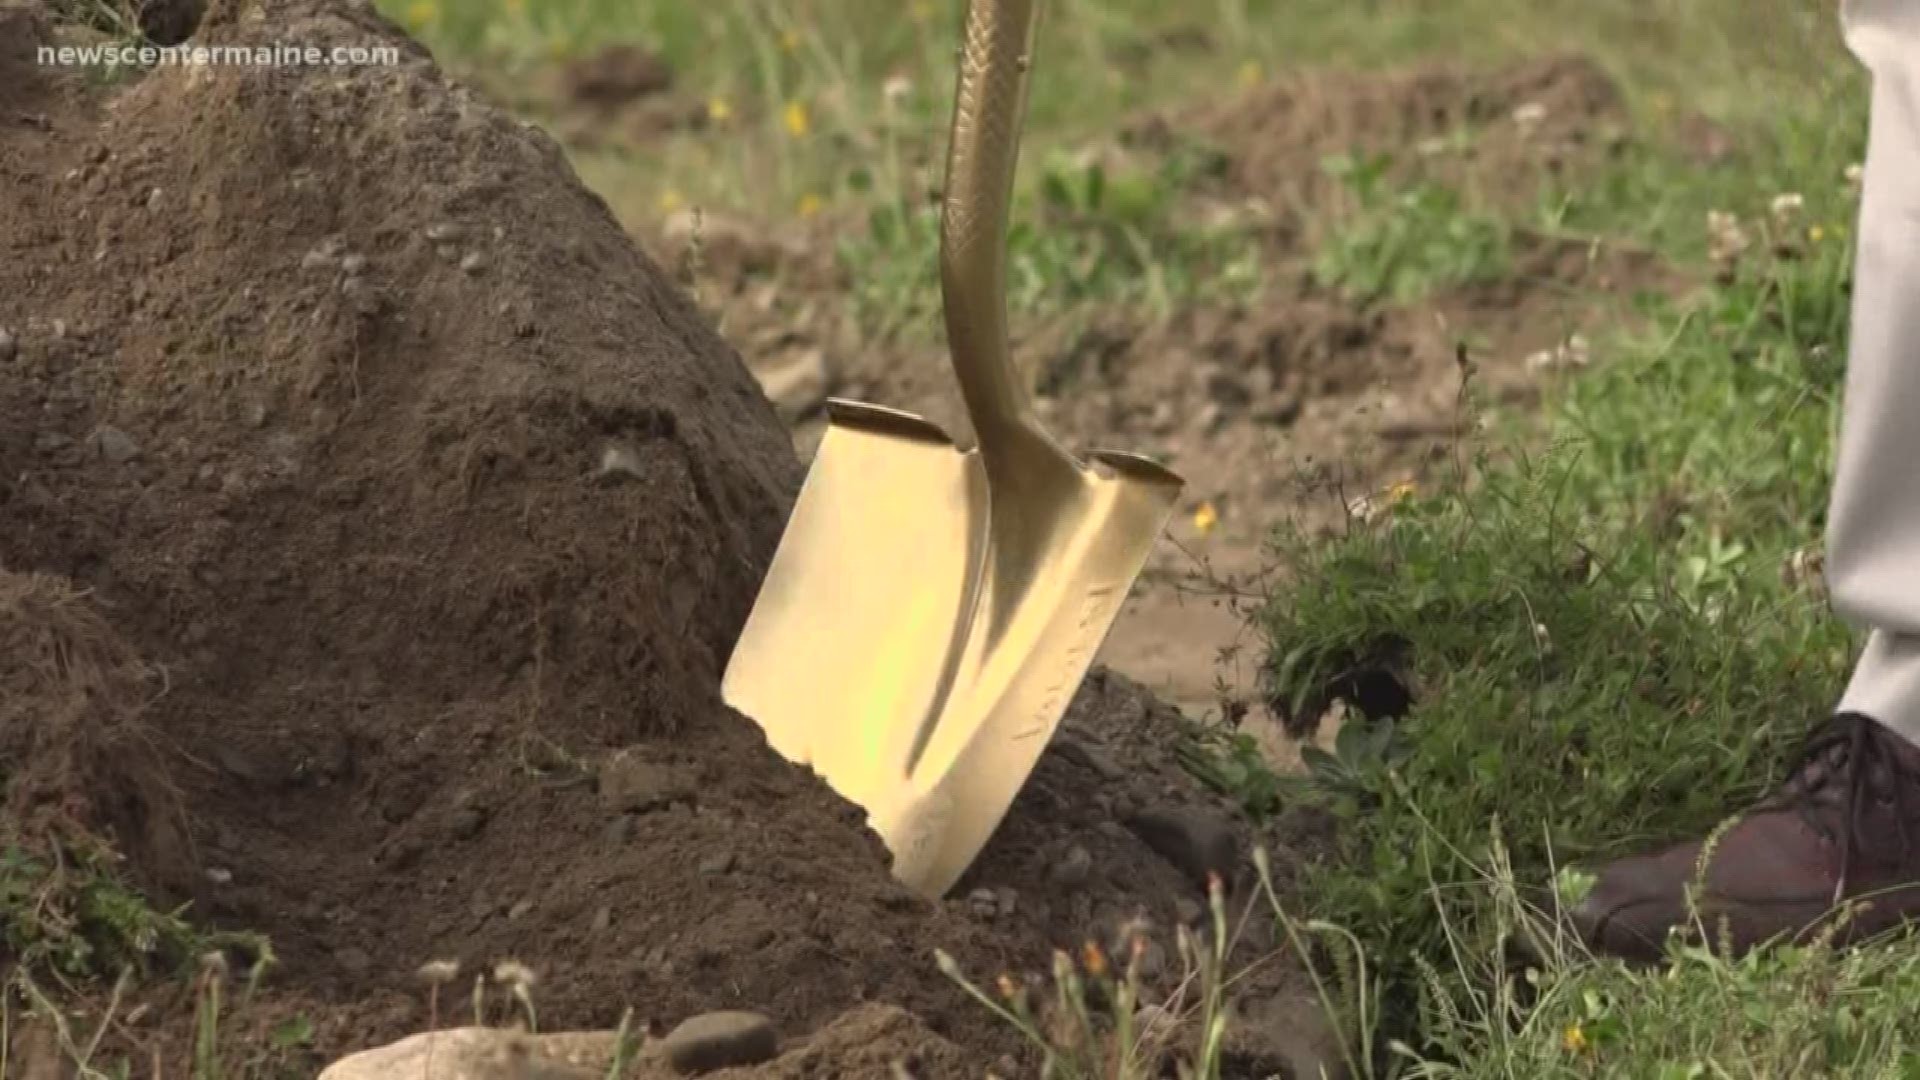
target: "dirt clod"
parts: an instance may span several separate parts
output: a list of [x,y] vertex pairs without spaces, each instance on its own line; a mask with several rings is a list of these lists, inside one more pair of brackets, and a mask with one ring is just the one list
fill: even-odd
[[90,445],[106,460],[115,464],[123,464],[139,456],[141,451],[137,442],[125,432],[113,426],[103,426],[95,430],[89,440]]
[[587,57],[570,64],[562,71],[565,94],[575,102],[605,108],[623,105],[638,98],[664,91],[672,87],[675,78],[671,66],[659,55],[638,46],[625,44],[606,47]]
[[1083,845],[1075,844],[1049,869],[1049,878],[1057,885],[1069,889],[1084,883],[1090,875],[1093,867],[1092,856]]
[[1216,875],[1229,884],[1241,864],[1233,827],[1220,816],[1202,810],[1154,808],[1130,816],[1125,823],[1158,854],[1180,870],[1201,889],[1207,888],[1210,876]]
[[644,813],[689,797],[694,789],[689,778],[671,763],[655,759],[645,747],[626,747],[609,756],[600,768],[598,783],[603,802],[615,813]]

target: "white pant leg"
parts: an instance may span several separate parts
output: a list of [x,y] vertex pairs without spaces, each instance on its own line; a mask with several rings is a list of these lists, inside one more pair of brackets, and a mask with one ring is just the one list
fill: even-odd
[[1920,0],[1844,0],[1842,18],[1847,45],[1865,66],[1872,79],[1871,116],[1858,222],[1851,337],[1827,536],[1827,578],[1836,611],[1851,623],[1869,629],[1869,639],[1838,708],[1864,713],[1920,743]]

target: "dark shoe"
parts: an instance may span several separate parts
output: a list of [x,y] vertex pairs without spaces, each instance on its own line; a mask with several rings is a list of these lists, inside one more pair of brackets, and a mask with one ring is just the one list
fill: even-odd
[[1778,938],[1796,937],[1820,927],[1842,901],[1863,900],[1835,937],[1842,944],[1890,930],[1920,915],[1920,747],[1866,716],[1842,713],[1810,737],[1793,771],[1775,792],[1719,834],[1703,874],[1698,866],[1706,840],[1687,841],[1652,854],[1628,857],[1599,868],[1592,892],[1571,912],[1575,928],[1593,951],[1631,960],[1659,961],[1670,929],[1697,925],[1687,903],[1687,890],[1695,889],[1699,920],[1715,949],[1725,942],[1736,956]]

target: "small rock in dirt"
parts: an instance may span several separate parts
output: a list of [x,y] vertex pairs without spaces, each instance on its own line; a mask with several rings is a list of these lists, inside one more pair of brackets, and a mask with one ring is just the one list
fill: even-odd
[[52,337],[57,340],[63,340],[67,337],[68,331],[68,325],[64,319],[56,318],[51,321],[50,329]]
[[710,854],[701,859],[698,865],[699,873],[710,876],[723,874],[732,869],[735,863],[735,855],[729,851],[723,851]]
[[613,818],[608,824],[606,831],[605,838],[610,845],[622,845],[632,840],[637,828],[637,816],[630,813],[622,813]]
[[998,905],[997,898],[993,890],[986,888],[974,889],[968,898],[969,909],[977,918],[990,919],[996,915]]
[[11,331],[0,327],[0,362],[12,361],[17,354],[17,336]]
[[479,251],[471,251],[462,257],[459,266],[462,271],[471,275],[478,275],[488,267],[488,260],[485,254]]
[[231,870],[217,867],[209,867],[205,872],[207,879],[215,885],[226,885],[231,883],[233,879],[233,874]]
[[53,453],[72,445],[72,439],[65,435],[57,432],[44,432],[36,436],[34,443],[35,449],[42,453]]
[[533,1035],[507,1028],[465,1027],[416,1033],[387,1046],[358,1052],[337,1060],[320,1073],[318,1080],[389,1080],[396,1077],[425,1077],[430,1066],[436,1080],[523,1080],[596,1080],[606,1074],[606,1062],[611,1062],[615,1038],[614,1032],[567,1032]]
[[371,955],[363,949],[351,945],[334,951],[333,958],[342,969],[355,976],[363,975],[371,968],[373,961]]
[[1018,892],[1010,887],[1002,887],[994,892],[997,914],[1004,915],[1011,915],[1016,911],[1018,902]]
[[644,466],[638,453],[631,447],[619,444],[611,444],[603,449],[597,477],[603,484],[629,479],[645,479]]
[[256,402],[246,407],[243,418],[247,426],[257,429],[265,425],[270,411],[265,404]]
[[463,807],[455,810],[449,819],[448,829],[451,836],[457,840],[468,840],[479,834],[485,822],[485,816],[480,810],[470,807]]
[[683,1075],[692,1075],[724,1068],[758,1065],[778,1055],[778,1037],[770,1019],[757,1013],[742,1011],[718,1011],[686,1019],[667,1034],[660,1045],[668,1062]]
[[162,188],[154,187],[150,191],[146,200],[146,209],[150,212],[158,212],[164,207],[164,194]]
[[301,269],[310,271],[328,268],[336,264],[338,258],[335,251],[330,245],[324,244],[308,251],[301,259]]
[[595,933],[602,933],[610,929],[612,916],[610,908],[606,906],[601,906],[595,912],[591,921],[591,930]]
[[1102,752],[1070,737],[1063,737],[1056,740],[1055,749],[1063,756],[1095,772],[1103,779],[1111,781],[1122,779],[1126,774],[1120,766]]
[[450,222],[440,222],[428,226],[424,231],[425,238],[437,244],[449,244],[456,243],[464,237],[465,231],[460,225]]
[[1083,846],[1074,844],[1050,869],[1049,876],[1054,883],[1064,887],[1073,888],[1085,883],[1089,879],[1093,866],[1092,854]]
[[124,464],[139,456],[141,449],[131,436],[117,428],[110,426],[102,426],[95,431],[91,439],[94,449],[103,457],[114,464]]
[[534,906],[531,901],[523,899],[516,902],[509,908],[507,916],[510,921],[517,921],[531,912]]
[[692,793],[692,786],[683,774],[666,764],[650,759],[642,748],[631,747],[614,752],[601,766],[598,776],[601,798],[608,808],[617,813],[643,813],[688,798]]
[[1190,809],[1149,809],[1128,818],[1125,824],[1148,846],[1191,879],[1202,889],[1206,888],[1209,874],[1216,874],[1230,882],[1237,868],[1239,847],[1231,825],[1221,817],[1205,811]]
[[364,273],[369,263],[365,255],[356,252],[348,254],[342,258],[340,266],[343,272],[349,275],[358,275]]
[[425,845],[418,837],[405,837],[394,842],[383,849],[376,855],[376,862],[385,869],[392,871],[400,871],[409,869],[418,863],[425,853]]

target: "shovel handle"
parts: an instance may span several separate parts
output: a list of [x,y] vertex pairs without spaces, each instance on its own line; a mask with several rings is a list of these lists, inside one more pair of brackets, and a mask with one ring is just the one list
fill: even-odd
[[1006,310],[1007,229],[1040,0],[969,0],[961,46],[942,212],[940,266],[944,316],[951,358],[975,433],[983,445],[1035,426],[1030,390],[1011,361]]

